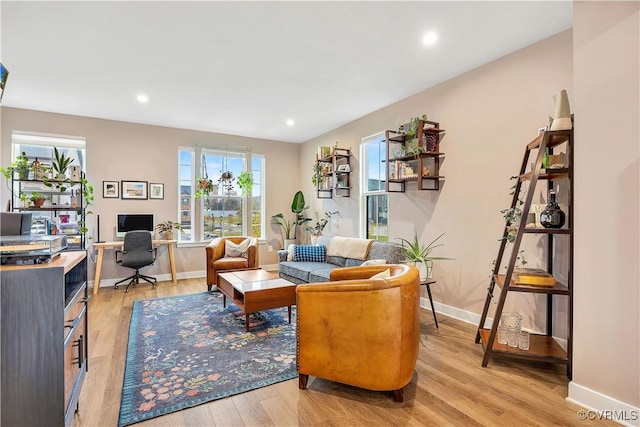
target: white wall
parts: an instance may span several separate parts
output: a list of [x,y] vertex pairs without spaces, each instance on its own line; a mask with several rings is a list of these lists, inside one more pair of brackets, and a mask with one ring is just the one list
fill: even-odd
[[[116,213],[155,213],[156,222],[178,219],[177,151],[180,146],[192,147],[199,143],[248,147],[256,154],[264,154],[266,161],[266,222],[270,223],[270,216],[279,212],[288,212],[292,198],[298,186],[298,172],[299,145],[227,135],[74,116],[3,107],[1,145],[2,158],[10,158],[11,131],[18,130],[79,136],[85,137],[87,142],[87,180],[95,186],[95,202],[91,210],[101,217],[101,239],[113,240]],[[165,184],[165,200],[127,200],[102,198],[102,183],[106,181],[138,180]],[[179,247],[176,251],[177,271],[185,273],[205,272],[205,252],[203,247]],[[268,252],[267,245],[261,245],[260,256],[261,264],[277,264],[276,251],[280,245],[279,230],[267,225],[269,243],[274,247],[274,252]],[[113,251],[107,251],[103,265],[102,279],[112,279],[126,277],[129,273],[128,269],[116,265],[113,258]],[[166,249],[159,249],[159,260],[145,271],[152,275],[170,273]],[[95,236],[96,215],[88,216],[87,223],[91,234]],[[3,182],[1,203],[3,207],[10,195]]]
[[[574,375],[569,397],[597,408],[602,408],[600,393],[635,407],[640,407],[640,273],[640,210],[639,206],[640,186],[639,158],[640,124],[640,15],[638,2],[574,2],[574,108],[576,119],[576,162],[575,167],[576,219],[575,232]],[[585,394],[585,389],[598,392]],[[602,409],[615,409],[609,405]]]
[[[484,302],[493,260],[497,253],[504,223],[500,210],[508,207],[511,201],[510,188],[514,183],[508,178],[518,172],[526,144],[537,135],[537,129],[546,125],[552,110],[551,97],[562,88],[572,92],[572,33],[566,31],[412,96],[305,143],[300,159],[305,194],[312,194],[311,167],[318,145],[333,145],[337,140],[340,147],[351,147],[356,155],[353,168],[356,183],[351,199],[313,200],[315,209],[340,210],[338,226],[332,225],[332,233],[344,235],[357,235],[359,231],[359,213],[358,184],[360,139],[385,129],[394,129],[407,118],[425,113],[447,131],[440,146],[445,155],[440,172],[446,178],[440,192],[417,191],[415,185],[409,184],[409,192],[390,194],[389,231],[391,239],[413,237],[414,227],[423,241],[428,242],[443,232],[447,234],[439,241],[445,244],[434,255],[452,257],[456,260],[437,262],[433,269],[438,282],[433,288],[435,301],[458,308],[480,314]],[[544,296],[509,295],[506,311],[515,306],[526,318],[525,326],[538,330],[545,330]],[[545,237],[530,236],[527,247],[527,258],[533,265],[541,254],[536,244]],[[561,321],[557,335],[565,336],[566,322]]]

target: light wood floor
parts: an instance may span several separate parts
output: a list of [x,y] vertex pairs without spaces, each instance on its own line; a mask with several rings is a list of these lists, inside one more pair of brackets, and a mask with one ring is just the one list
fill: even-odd
[[[431,311],[423,309],[421,317],[421,347],[414,378],[404,391],[404,403],[394,403],[390,393],[371,392],[311,377],[307,390],[299,390],[297,379],[292,380],[170,414],[140,423],[135,426],[289,426],[304,425],[327,426],[408,426],[441,425],[445,426],[596,425],[617,425],[611,422],[580,421],[576,414],[580,408],[565,401],[568,381],[563,366],[493,360],[486,369],[481,367],[481,347],[474,343],[475,326],[439,315],[440,331],[436,331]],[[205,291],[204,279],[180,280],[177,286],[161,281],[154,291],[149,284],[141,284],[124,293],[123,289],[102,288],[89,302],[89,370],[80,398],[80,411],[73,426],[117,426],[132,300],[201,292]]]

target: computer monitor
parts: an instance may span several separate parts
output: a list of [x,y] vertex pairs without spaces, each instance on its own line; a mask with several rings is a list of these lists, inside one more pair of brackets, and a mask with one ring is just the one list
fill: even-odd
[[123,238],[128,231],[143,230],[148,231],[153,234],[154,230],[154,214],[126,214],[118,213],[116,221],[116,237]]
[[31,234],[32,217],[32,213],[8,212],[0,212],[0,236],[6,236],[29,235]]

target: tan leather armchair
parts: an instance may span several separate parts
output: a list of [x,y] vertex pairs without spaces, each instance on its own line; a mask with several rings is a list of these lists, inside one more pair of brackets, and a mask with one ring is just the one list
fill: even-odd
[[[412,379],[419,351],[419,271],[414,266],[399,265],[373,265],[334,269],[331,273],[330,282],[306,284],[297,286],[297,324],[299,388],[305,390],[310,375],[371,390],[382,391],[393,391],[395,400],[401,403],[403,399],[403,389]],[[370,279],[374,274],[391,268],[391,277],[384,279]]]
[[[254,237],[237,236],[231,237],[222,237],[212,240],[206,248],[206,269],[207,267],[206,281],[209,292],[213,285],[218,285],[218,273],[226,271],[250,268],[257,268],[259,265],[259,260],[258,239]],[[239,257],[225,257],[225,242],[229,240],[234,243],[238,244],[246,239],[250,239],[249,248],[247,254],[247,258]]]

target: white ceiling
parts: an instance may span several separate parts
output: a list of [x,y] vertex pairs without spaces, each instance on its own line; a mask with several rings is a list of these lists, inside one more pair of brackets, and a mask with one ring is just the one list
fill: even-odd
[[[452,2],[43,2],[1,1],[1,61],[10,72],[2,102],[3,106],[22,108],[294,142],[302,142],[572,26],[572,6],[570,1]],[[421,37],[428,30],[438,31],[439,41],[434,47],[422,46]],[[140,104],[135,97],[141,91],[150,97],[148,104]],[[284,123],[289,117],[297,122],[293,128]]]

